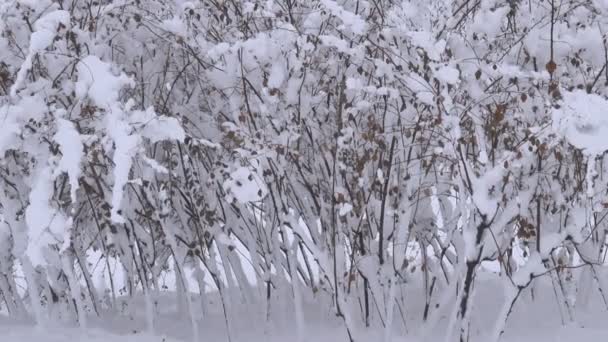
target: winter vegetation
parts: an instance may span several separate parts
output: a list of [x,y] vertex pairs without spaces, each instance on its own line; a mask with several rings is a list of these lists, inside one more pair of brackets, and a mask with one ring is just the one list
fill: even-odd
[[24,326],[52,341],[105,341],[104,332],[111,331],[116,341],[248,341],[256,339],[274,341],[525,341],[552,341],[557,330],[564,340],[606,340],[608,329],[596,323],[608,319],[608,219],[608,0],[0,0],[0,332],[11,342],[33,339]]

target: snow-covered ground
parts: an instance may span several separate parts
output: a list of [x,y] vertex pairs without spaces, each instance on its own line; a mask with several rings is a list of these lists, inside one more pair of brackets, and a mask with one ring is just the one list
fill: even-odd
[[[50,323],[47,327],[35,326],[26,322],[17,322],[3,316],[0,320],[0,342],[48,341],[53,342],[169,342],[192,341],[190,317],[177,315],[172,293],[167,292],[158,297],[154,332],[147,331],[146,318],[143,299],[129,300],[125,298],[119,299],[122,309],[116,312],[106,312],[98,317],[90,316],[87,329],[78,328],[74,323]],[[328,309],[328,305],[322,305],[309,297],[304,306],[305,333],[298,336],[292,303],[271,303],[271,317],[268,321],[264,314],[264,303],[245,305],[235,298],[227,327],[223,312],[219,307],[219,298],[211,293],[206,299],[207,305],[205,312],[197,312],[200,342],[218,342],[225,341],[238,342],[261,341],[281,342],[285,341],[316,342],[349,341],[341,319]],[[510,316],[502,341],[511,342],[596,341],[608,341],[608,327],[605,323],[607,311],[599,293],[595,289],[591,294],[587,306],[580,305],[574,314],[574,320],[570,320],[567,313],[557,303],[553,289],[549,281],[540,280],[534,290],[534,299],[529,291],[525,291]],[[420,315],[423,311],[424,297],[414,292],[405,294],[406,302],[397,312],[391,341],[411,342],[434,341],[455,341],[457,336],[445,337],[449,314],[442,315],[435,327],[427,327],[430,333],[423,335]],[[475,308],[472,320],[471,341],[485,341],[503,303],[502,293],[495,290],[500,287],[494,275],[485,272],[480,280],[474,303]],[[354,332],[355,341],[383,341],[384,330],[379,323],[368,328],[358,325]],[[316,300],[321,301],[325,298],[318,296]]]
[[[183,339],[161,334],[119,332],[103,329],[88,329],[84,331],[75,327],[47,328],[36,327],[26,324],[18,324],[3,322],[0,326],[0,340],[4,342],[37,342],[41,341],[48,342],[172,342],[189,341],[189,339]],[[507,342],[548,342],[571,341],[608,341],[608,328],[600,322],[593,326],[582,327],[575,325],[553,328],[547,327],[540,317],[529,317],[530,326],[539,325],[533,329],[523,330],[516,332],[509,331],[503,340]],[[232,338],[232,342],[265,341],[282,342],[298,340],[294,334],[284,333],[275,333],[267,335],[251,333],[244,331]],[[348,341],[343,333],[333,328],[326,327],[307,330],[307,335],[302,341],[326,342],[337,341]],[[382,337],[381,332],[363,333],[364,341],[378,341]],[[206,333],[204,329],[200,341],[227,341],[227,339],[216,339],[218,335]],[[392,341],[409,342],[419,342],[418,338],[395,335]],[[432,341],[444,340],[437,337],[428,339]]]
[[0,328],[0,334],[2,342],[31,342],[37,341],[54,342],[86,342],[172,342],[177,341],[166,337],[147,334],[139,334],[123,335],[101,330],[88,330],[85,332],[75,328],[52,328],[54,329],[37,328],[27,325],[2,325]]

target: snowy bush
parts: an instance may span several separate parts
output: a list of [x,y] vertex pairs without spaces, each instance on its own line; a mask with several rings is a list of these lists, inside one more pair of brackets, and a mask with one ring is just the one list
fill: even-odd
[[[387,342],[406,315],[422,323],[417,335],[426,339],[439,325],[446,340],[474,340],[473,299],[485,273],[493,274],[503,303],[485,340],[500,340],[515,305],[528,306],[541,279],[549,280],[566,321],[577,321],[577,309],[587,305],[590,292],[598,290],[606,304],[605,264],[608,203],[606,161],[608,50],[604,30],[608,20],[608,6],[602,1],[388,0],[232,1],[107,0],[87,1],[39,0],[4,0],[0,6],[0,304],[12,317],[31,317],[41,326],[60,319],[85,327],[88,319],[119,310],[122,298],[144,297],[148,328],[153,332],[159,318],[157,305],[166,275],[176,278],[171,292],[179,314],[189,317],[194,340],[205,338],[198,327],[210,304],[221,308],[228,331],[240,307],[257,307],[268,321],[274,311],[293,307],[299,336],[306,330],[305,304],[313,302],[337,314],[351,342],[359,339],[364,329],[382,328]],[[425,299],[419,311],[404,307],[406,292]],[[217,294],[220,304],[208,299]]]

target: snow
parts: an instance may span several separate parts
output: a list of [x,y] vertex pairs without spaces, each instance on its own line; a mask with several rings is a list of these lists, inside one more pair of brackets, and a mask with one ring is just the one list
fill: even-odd
[[224,244],[222,245],[230,246],[234,247],[235,243],[229,236],[223,233],[220,233],[216,235],[216,237],[219,243]]
[[416,74],[410,74],[407,81],[410,88],[415,93],[417,98],[422,102],[428,105],[434,104],[435,100],[435,96],[433,92],[430,88],[428,84],[423,78]]
[[153,107],[149,107],[144,111],[136,110],[131,112],[129,120],[141,136],[147,138],[153,143],[165,140],[175,140],[183,142],[185,138],[185,133],[180,122],[176,118],[164,116],[160,116],[156,114]]
[[484,33],[489,39],[494,39],[501,31],[501,27],[505,18],[510,9],[509,5],[497,8],[491,9],[485,9],[481,11],[475,16],[475,20],[472,26],[472,31],[478,34]]
[[331,46],[337,48],[338,51],[346,53],[350,53],[354,50],[349,47],[349,46],[348,42],[342,39],[338,38],[334,36],[326,35],[320,35],[319,37],[321,41],[324,45]]
[[0,134],[0,155],[4,155],[5,151],[18,147],[21,143],[19,137],[23,129],[22,128],[23,123],[31,118],[35,117],[45,110],[45,105],[41,98],[26,96],[20,99],[19,102],[14,105],[7,104],[0,107],[0,121],[2,128],[2,134]]
[[555,248],[560,246],[564,240],[566,236],[565,232],[560,233],[545,233],[542,235],[540,252],[542,257],[545,258],[549,257],[550,253]]
[[12,326],[10,327],[4,326],[0,328],[0,334],[4,342],[16,342],[37,341],[60,342],[74,341],[85,342],[177,342],[178,340],[165,337],[139,333],[140,334],[121,335],[97,329],[95,330],[91,329],[84,333],[80,329],[68,328],[40,329],[34,328],[27,326]]
[[32,60],[35,55],[50,46],[52,43],[60,24],[67,28],[69,26],[70,16],[68,12],[63,10],[57,10],[46,14],[39,19],[34,24],[34,31],[31,35],[29,43],[29,52],[26,57],[17,74],[17,78],[11,87],[10,94],[13,98],[17,95],[17,91],[24,82],[28,72],[32,66]]
[[459,81],[459,77],[460,73],[459,72],[455,67],[447,65],[446,65],[438,68],[438,69],[435,73],[435,78],[436,76],[439,80],[448,84],[454,85],[458,83]]
[[563,91],[563,100],[560,108],[553,111],[553,124],[556,130],[561,133],[568,142],[580,149],[586,154],[592,156],[599,155],[608,149],[608,139],[604,139],[608,134],[608,116],[605,115],[608,110],[608,101],[602,97],[596,94],[588,94],[582,90],[576,90],[572,92]]
[[608,1],[596,0],[571,8],[558,8],[556,21],[547,2],[532,0],[516,8],[497,0],[484,0],[466,7],[455,1],[397,1],[317,0],[281,3],[273,0],[230,2],[170,1],[93,1],[90,6],[78,1],[0,0],[0,331],[1,341],[235,341],[360,341],[537,341],[606,339],[607,271],[603,258],[608,220],[603,220],[606,209],[608,131],[604,28],[608,23]]
[[35,9],[41,7],[47,7],[51,5],[51,0],[18,0],[17,2],[30,8]]
[[58,243],[62,243],[65,230],[68,228],[68,220],[62,212],[52,207],[50,203],[53,187],[51,168],[48,166],[42,168],[39,173],[33,181],[33,187],[30,196],[30,203],[25,212],[25,218],[28,228],[28,242],[26,254],[34,265],[46,265],[45,250],[51,245]]
[[278,62],[273,64],[268,82],[268,86],[271,88],[280,88],[283,83],[285,79],[285,76],[283,71],[285,68],[283,64]]
[[340,205],[339,214],[339,216],[344,216],[351,212],[353,208],[351,204],[347,203],[344,203]]
[[433,60],[440,60],[443,52],[446,46],[446,42],[443,40],[435,40],[430,32],[424,31],[411,31],[406,34],[410,37],[412,45],[419,47],[425,50],[429,57]]
[[228,179],[223,184],[223,189],[227,192],[240,203],[247,203],[260,201],[262,199],[267,195],[268,191],[262,179],[252,167],[240,167],[231,173]]
[[[98,106],[108,111],[105,126],[115,146],[113,160],[115,167],[113,171],[114,177],[114,182],[112,190],[112,201],[111,218],[114,223],[125,223],[124,219],[120,213],[124,191],[124,187],[128,182],[129,173],[135,156],[139,153],[142,136],[153,142],[172,139],[183,141],[185,137],[183,129],[177,119],[163,116],[158,116],[152,107],[148,107],[145,111],[137,110],[131,110],[134,105],[134,101],[130,100],[124,106],[116,105],[120,90],[125,87],[134,85],[134,81],[123,73],[116,74],[111,65],[102,61],[97,56],[87,56],[77,64],[78,80],[76,84],[76,95],[82,99],[89,98]],[[136,128],[136,132],[132,132],[132,127]]]
[[127,183],[129,179],[129,172],[131,168],[134,156],[137,154],[141,138],[139,136],[129,134],[130,130],[130,126],[122,117],[121,113],[117,107],[114,112],[107,116],[106,127],[108,127],[109,137],[113,140],[115,147],[113,158],[113,162],[115,166],[113,171],[114,179],[114,183],[112,189],[112,201],[111,218],[114,223],[125,223],[124,218],[119,214],[123,199],[124,187]]
[[[190,342],[191,338],[186,322],[175,314],[175,305],[168,296],[170,292],[163,292],[157,299],[159,304],[156,310],[162,310],[162,314],[157,317],[157,332],[146,332],[145,303],[142,297],[129,300],[126,296],[118,299],[125,307],[134,306],[129,310],[124,309],[101,318],[90,317],[90,327],[85,331],[61,322],[42,328],[0,317],[0,334],[3,342],[39,341],[63,342],[72,340],[82,342]],[[601,341],[608,338],[608,330],[605,326],[599,296],[587,312],[580,312],[577,323],[561,326],[559,309],[554,303],[552,286],[551,282],[541,282],[538,286],[533,304],[528,307],[516,303],[501,340],[505,342],[543,342],[579,340],[584,341]],[[258,314],[258,309],[251,307],[247,310],[230,311],[234,320],[231,340],[235,342],[258,341],[282,342],[297,339],[294,303],[276,303],[275,311],[271,312],[274,323],[269,330],[264,331],[264,315]],[[303,292],[302,297],[301,314],[306,326],[305,341],[327,342],[348,340],[340,321],[335,315],[320,308],[309,293]],[[500,292],[495,292],[497,276],[489,274],[481,274],[474,306],[479,310],[472,318],[484,328],[471,332],[471,340],[476,341],[488,341],[494,321],[499,314],[504,299]],[[415,323],[414,313],[424,308],[424,295],[419,287],[416,291],[407,290],[408,296],[404,306],[411,314],[405,317],[405,328],[397,310],[390,341],[425,342],[415,334],[422,327]],[[206,300],[207,310],[203,319],[198,321],[205,340],[226,341],[227,335],[217,293],[211,293]],[[357,340],[363,342],[380,341],[385,331],[381,325],[369,327],[357,326]],[[445,320],[441,320],[426,341],[444,340],[446,331]],[[529,290],[524,290],[523,297],[529,296]],[[199,308],[196,314],[203,315]]]
[[331,13],[333,15],[339,18],[343,22],[342,27],[346,28],[356,34],[363,34],[365,30],[367,25],[365,21],[358,15],[346,10],[335,1],[331,0],[321,0],[321,2]]
[[91,56],[85,57],[79,61],[77,65],[78,79],[75,86],[76,95],[82,99],[88,97],[98,106],[102,108],[106,108],[117,101],[119,95],[119,91],[126,86],[134,86],[134,81],[121,72],[117,77],[112,69],[111,65],[102,61],[96,56]]
[[169,170],[165,167],[160,164],[155,160],[147,157],[145,156],[141,156],[142,160],[153,169],[157,172],[163,174],[168,174]]
[[34,31],[31,36],[29,50],[30,48],[30,53],[34,53],[39,52],[45,49],[50,45],[51,45],[60,24],[67,28],[69,27],[70,19],[70,13],[64,10],[56,10],[45,15],[34,23]]
[[514,284],[518,286],[524,286],[528,284],[531,280],[533,276],[537,276],[542,274],[547,271],[544,266],[540,255],[534,252],[522,267],[518,269],[512,277]]
[[496,212],[497,204],[498,206],[497,200],[490,195],[490,191],[502,178],[504,172],[501,165],[488,171],[481,177],[472,179],[473,187],[474,191],[473,196],[473,201],[475,205],[482,213],[486,215],[488,219],[491,219]]
[[59,145],[62,156],[55,171],[54,177],[57,177],[59,172],[66,172],[68,175],[70,187],[70,191],[72,203],[76,203],[76,193],[79,187],[79,179],[81,172],[81,168],[80,164],[84,154],[84,147],[80,135],[72,122],[61,118],[57,120],[58,127],[57,132],[54,137],[54,139]]
[[171,19],[165,20],[161,23],[161,28],[167,31],[176,35],[181,36],[183,37],[187,35],[187,28],[185,24],[182,20],[181,18],[176,16]]

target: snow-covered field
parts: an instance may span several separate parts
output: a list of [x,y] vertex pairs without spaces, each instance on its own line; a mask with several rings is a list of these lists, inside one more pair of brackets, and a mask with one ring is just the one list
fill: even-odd
[[[75,328],[50,329],[36,328],[26,325],[0,325],[0,334],[2,342],[37,342],[41,341],[50,342],[180,342],[181,340],[161,335],[143,333],[119,334],[104,330],[91,330],[84,332]],[[503,341],[512,342],[560,342],[564,341],[597,342],[606,341],[608,337],[608,328],[581,328],[572,326],[543,331],[529,331],[515,337],[507,338]],[[259,341],[285,342],[297,340],[295,336],[287,334],[270,336],[245,334],[232,340],[236,342],[248,342]],[[338,334],[332,333],[330,329],[312,331],[309,337],[305,338],[301,341],[320,342],[327,342],[338,341]],[[394,335],[393,342],[415,342],[418,340]],[[367,342],[378,341],[379,336],[370,336],[362,341]],[[217,342],[218,340],[204,336],[201,341]]]
[[171,342],[176,341],[166,337],[144,334],[121,335],[107,331],[99,330],[92,330],[84,332],[81,330],[73,328],[38,328],[26,325],[0,325],[0,337],[3,342],[35,342],[39,341],[58,342]]
[[[192,331],[189,317],[177,315],[172,293],[163,293],[158,298],[154,332],[148,331],[143,299],[129,300],[125,298],[118,299],[123,309],[119,312],[106,312],[98,317],[90,315],[87,328],[83,329],[72,323],[47,323],[45,327],[22,321],[18,322],[2,316],[0,320],[0,342],[11,342],[45,341],[54,342],[192,342]],[[273,303],[271,318],[267,320],[260,305],[236,305],[232,312],[227,327],[224,316],[218,306],[218,297],[212,294],[207,296],[208,312],[197,312],[199,333],[199,342],[243,342],[260,341],[283,342],[289,341],[318,342],[349,341],[341,320],[332,312],[328,312],[327,306],[311,300],[304,305],[304,334],[298,334],[294,318],[294,308],[288,303]],[[531,292],[527,291],[516,305],[507,325],[502,341],[509,342],[608,341],[607,311],[598,292],[594,290],[586,307],[575,312],[574,320],[570,321],[555,300],[553,288],[546,282],[539,282],[532,300]],[[424,301],[413,292],[402,308],[401,315],[396,318],[391,341],[409,342],[456,341],[458,336],[445,336],[449,320],[447,316],[440,317],[435,327],[424,326],[419,316],[423,310]],[[471,322],[476,328],[470,331],[473,341],[486,341],[502,303],[502,294],[494,291],[499,285],[491,274],[480,274],[483,278],[474,301],[474,313]],[[376,324],[370,327],[357,326],[353,335],[354,341],[371,342],[384,340],[384,328]]]

